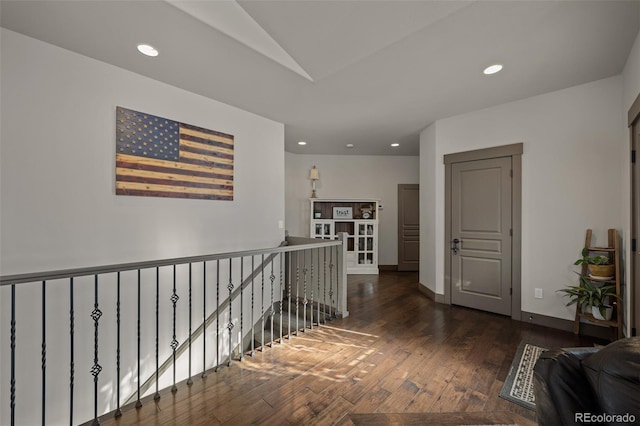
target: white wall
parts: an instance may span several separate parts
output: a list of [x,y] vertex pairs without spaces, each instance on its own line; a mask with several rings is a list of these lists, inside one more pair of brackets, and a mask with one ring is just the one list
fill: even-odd
[[622,73],[623,83],[623,105],[625,121],[626,122],[627,113],[632,104],[635,100],[640,92],[640,32],[639,32],[628,57]]
[[[1,33],[1,74],[0,205],[0,270],[2,275],[212,253],[277,246],[285,235],[277,222],[284,221],[284,129],[282,124],[3,29]],[[217,201],[115,196],[115,109],[117,105],[235,135],[234,201]],[[67,282],[48,282],[47,287],[47,421],[53,424],[67,423],[68,391],[69,300]],[[39,422],[39,404],[30,404],[39,397],[40,335],[40,286],[18,286],[17,332],[18,336],[18,423],[30,424]],[[75,422],[89,420],[93,412],[93,385],[89,371],[92,360],[92,322],[89,315],[92,308],[93,284],[90,276],[75,283],[76,353]],[[99,414],[115,408],[114,363],[105,360],[114,353],[114,276],[108,276],[100,281],[100,305],[103,311],[100,333],[100,352],[104,370],[100,376]],[[135,385],[135,326],[135,274],[129,273],[123,286],[123,335],[122,372],[123,398]],[[160,315],[161,363],[168,355],[171,326],[168,297],[171,289],[170,270],[162,270],[160,279],[163,295]],[[143,328],[153,329],[153,271],[143,271]],[[179,268],[179,287],[178,325],[186,329],[186,267]],[[0,341],[8,342],[9,300],[7,287],[1,289]],[[143,343],[142,380],[153,370],[153,335],[146,333]],[[0,382],[9,384],[9,344],[0,344]],[[8,424],[9,385],[0,387],[0,424]],[[203,318],[201,303],[194,306],[193,318]],[[202,284],[194,289],[194,301],[202,299]],[[194,371],[200,371],[202,363],[194,350]],[[194,282],[202,283],[200,264],[194,272]],[[215,327],[209,327],[207,340],[215,342]],[[208,287],[215,275],[209,263]],[[207,350],[209,368],[213,351]],[[182,367],[177,380],[186,377]],[[177,337],[182,343],[187,337],[183,334]],[[209,302],[215,300],[208,291]],[[206,309],[211,313],[213,302]]]
[[[284,220],[284,162],[283,125],[197,95],[8,31],[2,30],[2,208],[1,269],[3,274],[200,254],[277,245],[283,238],[283,230],[278,228],[278,220]],[[235,135],[234,202],[115,196],[115,109],[117,105]]]
[[419,282],[434,292],[436,291],[436,282],[437,262],[435,254],[439,251],[436,245],[437,240],[436,219],[438,208],[436,197],[436,171],[439,163],[436,154],[436,122],[428,127],[421,133],[420,144],[420,218],[421,222],[420,233],[420,269]]
[[[640,33],[639,31],[622,73],[622,94],[623,98],[622,115],[625,131],[627,131],[628,111],[635,100],[640,94]],[[622,173],[622,188],[623,194],[630,194],[631,188],[630,154],[628,149],[624,151]],[[630,213],[631,205],[631,196],[625,197],[622,209],[621,209],[624,216],[624,223],[629,224],[625,237],[625,252],[631,254],[630,239],[630,231],[631,217]],[[626,300],[626,312],[631,312],[631,308],[633,304],[631,300],[631,268],[629,255],[625,260],[625,276],[627,277]],[[632,324],[627,324],[627,335],[630,335],[630,328]],[[636,292],[636,297],[640,297],[640,293]],[[640,316],[640,311],[635,314]]]
[[[434,218],[421,214],[423,226],[435,226],[436,236],[435,247],[422,241],[422,259],[435,258],[435,292],[444,294],[444,173],[443,156],[447,154],[520,142],[524,142],[522,197],[522,310],[558,318],[573,319],[574,310],[565,306],[565,300],[555,290],[576,282],[572,264],[579,256],[587,228],[593,228],[598,242],[606,241],[606,228],[617,228],[625,233],[628,227],[621,208],[628,193],[623,192],[620,172],[628,142],[621,120],[622,78],[618,76],[474,112],[437,121],[434,129],[428,127],[421,135],[421,151],[435,152],[435,158],[421,154],[421,176],[428,176],[435,171],[435,203],[438,207]],[[536,286],[544,290],[544,299],[533,298]],[[423,182],[422,193],[426,191],[426,178]],[[433,289],[432,282],[421,283]]]
[[318,167],[320,178],[316,186],[318,198],[368,198],[379,199],[384,208],[379,213],[379,256],[378,261],[380,265],[397,265],[397,184],[414,184],[419,182],[419,157],[410,156],[304,155],[286,153],[285,159],[286,215],[286,228],[291,236],[309,236],[311,183],[308,179],[309,171],[314,164]]

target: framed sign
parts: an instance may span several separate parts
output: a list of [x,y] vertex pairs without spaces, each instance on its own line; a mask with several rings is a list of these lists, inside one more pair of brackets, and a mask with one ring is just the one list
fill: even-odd
[[352,219],[353,217],[353,208],[351,207],[333,207],[333,219]]

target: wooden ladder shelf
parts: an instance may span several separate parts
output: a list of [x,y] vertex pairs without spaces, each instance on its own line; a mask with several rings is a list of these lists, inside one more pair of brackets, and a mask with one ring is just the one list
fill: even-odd
[[[580,306],[576,306],[576,312],[574,326],[574,333],[579,335],[581,320],[588,322],[610,327],[612,332],[612,340],[616,340],[622,338],[622,318],[623,314],[622,309],[620,275],[621,277],[620,253],[618,231],[615,229],[608,229],[608,242],[606,247],[592,246],[592,229],[587,229],[584,248],[591,253],[599,253],[607,256],[614,261],[615,269],[615,276],[609,281],[591,280],[595,282],[601,281],[604,285],[615,285],[617,295],[619,299],[613,301],[614,308],[611,320],[606,321],[594,318],[592,314],[588,313],[581,313]],[[581,275],[589,279],[587,264],[582,264]]]

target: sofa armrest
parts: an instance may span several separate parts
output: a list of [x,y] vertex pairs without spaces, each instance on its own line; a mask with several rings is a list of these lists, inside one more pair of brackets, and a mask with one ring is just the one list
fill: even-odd
[[537,418],[539,425],[577,425],[575,413],[589,412],[594,413],[600,412],[597,400],[581,367],[581,360],[596,352],[598,348],[569,348],[567,349],[553,349],[542,353],[534,368],[534,388]]

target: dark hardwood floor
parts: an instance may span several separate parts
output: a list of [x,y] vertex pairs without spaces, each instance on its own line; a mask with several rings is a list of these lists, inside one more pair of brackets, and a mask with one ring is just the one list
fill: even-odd
[[148,397],[140,409],[127,409],[119,419],[103,419],[102,424],[130,425],[301,424],[503,424],[535,424],[535,413],[498,397],[520,340],[546,347],[593,345],[594,339],[514,321],[505,317],[459,307],[436,304],[417,291],[417,273],[382,272],[380,276],[349,276],[348,305],[350,316],[302,333],[281,345],[276,345],[201,379],[196,377],[192,386],[181,384],[176,394],[165,391],[157,404]]

